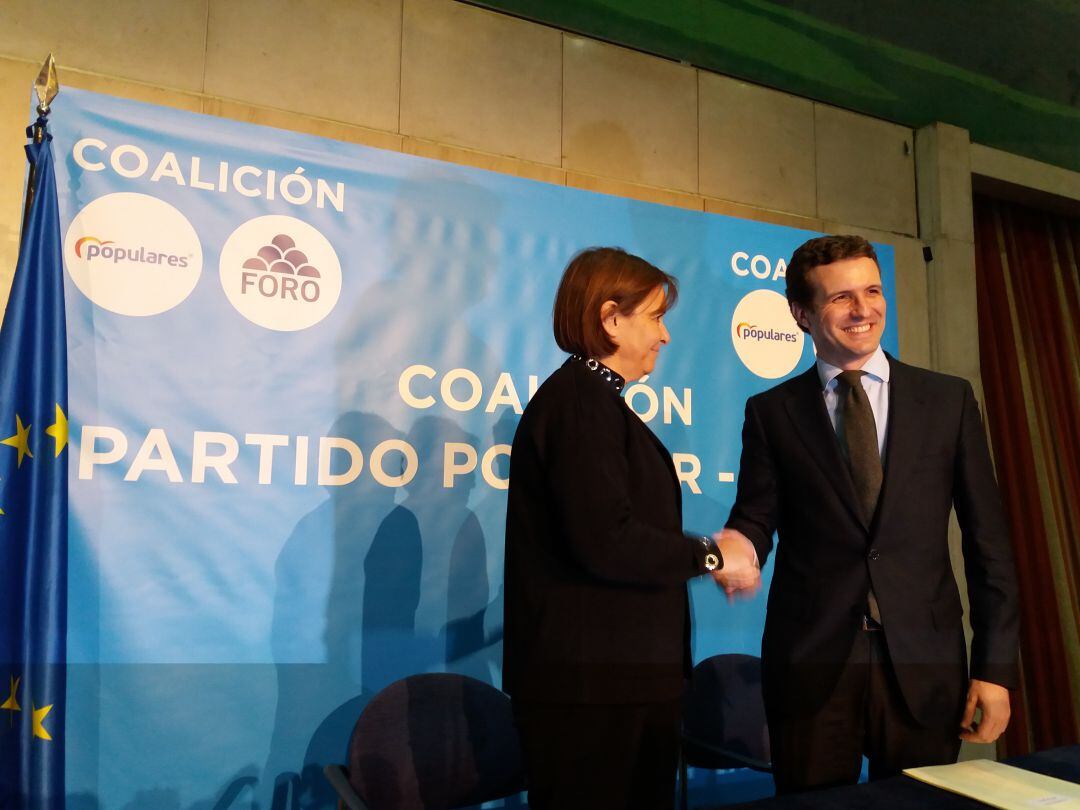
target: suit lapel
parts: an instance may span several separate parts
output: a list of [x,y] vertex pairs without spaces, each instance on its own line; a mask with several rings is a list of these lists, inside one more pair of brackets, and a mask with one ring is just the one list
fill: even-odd
[[785,402],[785,407],[797,433],[825,479],[833,485],[840,499],[857,522],[865,526],[856,505],[858,501],[848,465],[842,453],[826,408],[816,364],[794,380],[790,395]]
[[905,481],[912,471],[921,450],[921,445],[919,441],[920,427],[928,417],[925,413],[926,403],[915,376],[910,373],[911,369],[887,354],[890,365],[889,416],[883,485],[876,516],[876,524],[882,524],[896,507],[901,495]]

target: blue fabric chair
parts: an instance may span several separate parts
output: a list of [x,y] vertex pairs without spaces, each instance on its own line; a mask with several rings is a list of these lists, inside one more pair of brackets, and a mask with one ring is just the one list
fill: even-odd
[[691,684],[684,698],[682,741],[680,762],[681,806],[687,808],[687,766],[715,769],[750,768],[760,771],[771,772],[771,753],[761,686],[761,663],[758,657],[740,654],[721,654],[705,659],[694,668]]
[[348,766],[328,765],[324,771],[342,801],[339,806],[355,810],[412,810],[465,807],[515,794],[525,789],[521,750],[508,696],[493,687],[475,679],[455,674],[421,674],[400,680],[383,689],[365,708],[356,723],[348,749]]

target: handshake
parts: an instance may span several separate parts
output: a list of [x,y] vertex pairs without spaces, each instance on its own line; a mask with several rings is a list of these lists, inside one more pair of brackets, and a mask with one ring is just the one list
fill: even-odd
[[760,566],[754,546],[741,532],[728,527],[713,535],[713,539],[719,548],[723,559],[723,567],[711,573],[715,582],[724,589],[730,602],[737,598],[748,598],[754,596],[760,588],[761,581]]

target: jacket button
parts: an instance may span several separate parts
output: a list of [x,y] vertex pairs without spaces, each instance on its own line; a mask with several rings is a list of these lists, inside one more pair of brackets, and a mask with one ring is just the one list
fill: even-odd
[[871,548],[867,555],[869,560],[877,560],[879,557],[879,551],[875,548]]

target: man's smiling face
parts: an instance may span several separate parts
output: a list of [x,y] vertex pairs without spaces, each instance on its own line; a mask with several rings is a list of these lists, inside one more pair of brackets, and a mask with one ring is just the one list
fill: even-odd
[[814,267],[808,274],[814,293],[812,307],[804,307],[796,302],[791,304],[792,316],[810,333],[819,357],[836,366],[847,370],[861,368],[878,347],[885,326],[886,306],[881,285],[880,272],[876,262],[868,257],[856,257]]

